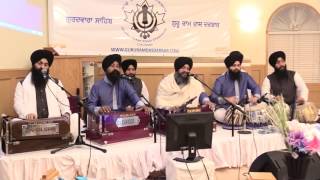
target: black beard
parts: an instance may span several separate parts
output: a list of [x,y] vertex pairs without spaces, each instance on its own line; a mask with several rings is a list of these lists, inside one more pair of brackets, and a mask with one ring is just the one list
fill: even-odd
[[239,80],[240,78],[240,71],[234,72],[230,70],[229,71],[229,75],[232,80]]
[[126,75],[126,76],[130,77],[135,78],[135,74],[130,74]]
[[106,74],[107,78],[114,84],[120,79],[120,72],[118,70],[114,70],[110,73]]
[[183,77],[180,73],[176,72],[174,75],[175,80],[178,85],[185,85],[189,83],[190,77],[189,76],[185,77]]
[[[35,87],[42,87],[42,88],[46,86],[48,79],[43,77],[43,75],[41,71],[43,70],[41,69],[37,69],[33,66],[31,70],[32,75],[31,77],[32,83],[33,83]],[[46,71],[49,73],[49,70]]]
[[285,65],[284,69],[281,69],[275,68],[275,75],[279,78],[283,78],[287,77],[287,68]]

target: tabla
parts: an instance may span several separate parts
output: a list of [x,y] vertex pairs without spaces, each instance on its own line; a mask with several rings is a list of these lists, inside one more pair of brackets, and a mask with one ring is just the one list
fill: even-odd
[[311,102],[307,102],[302,105],[300,105],[296,106],[295,115],[294,117],[300,122],[305,123],[315,123],[317,120],[318,113],[316,112],[318,111],[314,103]]
[[246,120],[246,124],[247,128],[251,129],[264,127],[269,125],[270,123],[270,119],[268,115],[267,117],[267,104],[265,103],[261,103],[251,106],[247,105],[245,109],[245,111],[247,115]]
[[[235,108],[233,116],[234,118],[234,129],[237,130],[242,129],[243,127],[245,116],[243,113],[236,109]],[[224,120],[222,128],[223,127],[225,129],[232,129],[232,119],[233,121],[232,115],[233,107],[231,106],[227,109]],[[242,109],[243,111],[243,108]]]

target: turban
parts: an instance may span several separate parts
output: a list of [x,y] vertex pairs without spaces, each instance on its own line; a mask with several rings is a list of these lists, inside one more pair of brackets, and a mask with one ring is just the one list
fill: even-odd
[[224,62],[227,68],[228,68],[233,65],[237,60],[238,62],[239,60],[240,64],[242,64],[243,58],[243,56],[241,52],[237,51],[233,51],[225,58]]
[[35,51],[31,54],[31,55],[30,59],[32,63],[32,65],[33,65],[39,61],[44,58],[45,59],[48,61],[49,66],[51,66],[54,57],[52,52],[47,50],[40,49]]
[[105,72],[109,66],[114,62],[116,61],[120,64],[118,65],[121,65],[121,56],[118,54],[111,54],[113,55],[109,55],[104,58],[102,63],[102,67]]
[[186,64],[187,64],[191,67],[189,68],[192,69],[193,63],[192,59],[188,57],[179,57],[175,60],[174,65],[175,71],[177,71],[181,68]]
[[285,61],[286,57],[286,56],[284,52],[282,51],[279,51],[272,53],[269,58],[269,64],[274,67],[276,63],[278,58],[280,57],[284,59]]
[[130,65],[134,65],[133,66],[136,70],[137,66],[137,61],[134,59],[128,59],[126,60],[121,63],[123,71],[125,72],[128,68]]

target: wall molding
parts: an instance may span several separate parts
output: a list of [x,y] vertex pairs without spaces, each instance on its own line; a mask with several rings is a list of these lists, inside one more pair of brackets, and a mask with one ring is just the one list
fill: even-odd
[[[55,60],[50,70],[51,75],[61,80],[65,88],[73,94],[76,94],[76,89],[80,87],[80,95],[83,96],[83,87],[82,64],[90,62],[95,63],[101,63],[101,56],[95,56],[85,57],[81,56],[75,56],[71,57],[60,57]],[[17,83],[24,78],[29,71],[28,69],[0,69],[0,86],[2,90],[0,94],[1,103],[0,104],[0,113],[5,113],[9,115],[15,115],[13,108],[13,100],[15,88]],[[161,79],[168,74],[174,71],[173,67],[155,67],[149,66],[140,68],[138,63],[138,77],[144,80],[148,88],[151,102],[154,103],[158,85]],[[227,70],[223,65],[209,67],[197,66],[192,69],[192,73],[199,74],[199,77],[210,86],[212,86],[216,78]],[[255,80],[260,86],[266,75],[267,69],[266,65],[256,65],[248,63],[244,68]],[[306,84],[309,88],[309,101],[314,102],[320,108],[320,84]],[[99,68],[97,72],[97,79],[101,79],[104,75],[103,69]],[[208,89],[205,90],[210,93]]]

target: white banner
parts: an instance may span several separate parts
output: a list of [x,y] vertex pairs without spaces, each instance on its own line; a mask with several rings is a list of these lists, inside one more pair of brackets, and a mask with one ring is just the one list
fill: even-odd
[[229,16],[229,0],[49,0],[49,45],[57,50],[62,55],[103,55],[117,53],[124,55],[143,56],[180,56],[213,57],[224,57],[230,49]]

